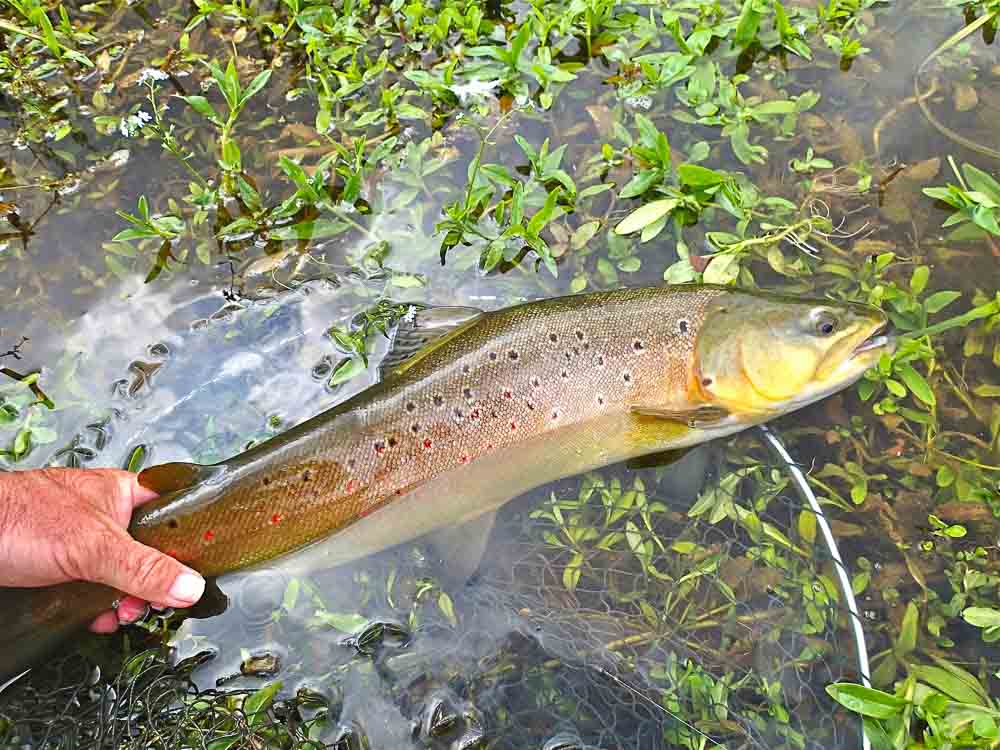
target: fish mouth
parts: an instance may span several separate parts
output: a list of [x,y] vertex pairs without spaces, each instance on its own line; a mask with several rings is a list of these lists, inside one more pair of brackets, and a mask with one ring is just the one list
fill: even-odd
[[895,342],[895,337],[891,329],[888,321],[885,321],[867,338],[854,349],[852,356],[857,356],[864,353],[878,350],[891,348]]

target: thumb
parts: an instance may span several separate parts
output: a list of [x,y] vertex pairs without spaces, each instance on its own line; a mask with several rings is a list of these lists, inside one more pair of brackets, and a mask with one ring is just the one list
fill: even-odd
[[179,608],[189,607],[201,597],[205,588],[205,580],[197,573],[173,558],[138,542],[122,530],[120,537],[111,544],[115,549],[103,551],[97,558],[92,576],[97,581],[144,600]]

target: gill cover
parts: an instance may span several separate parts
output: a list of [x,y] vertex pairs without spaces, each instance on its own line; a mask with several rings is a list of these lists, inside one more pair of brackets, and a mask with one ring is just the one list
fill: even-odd
[[884,324],[885,316],[876,309],[862,305],[738,292],[710,304],[696,347],[696,364],[700,387],[710,402],[736,412],[774,413],[790,403],[802,403],[837,390],[861,374],[864,368],[852,367],[854,351]]

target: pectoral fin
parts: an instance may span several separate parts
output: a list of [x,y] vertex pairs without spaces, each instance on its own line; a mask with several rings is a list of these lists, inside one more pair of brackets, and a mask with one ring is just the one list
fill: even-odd
[[635,414],[659,418],[681,423],[693,428],[707,427],[720,422],[727,418],[730,414],[726,409],[720,407],[705,405],[683,410],[673,410],[659,406],[633,405],[629,410]]
[[455,578],[463,583],[473,576],[479,568],[495,524],[496,512],[490,512],[477,517],[469,521],[434,532],[430,537],[430,543],[436,554],[442,561],[449,577]]

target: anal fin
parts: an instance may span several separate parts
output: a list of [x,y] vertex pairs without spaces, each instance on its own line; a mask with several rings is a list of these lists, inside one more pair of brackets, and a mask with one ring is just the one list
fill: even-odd
[[429,538],[430,544],[443,563],[448,577],[465,582],[473,576],[479,568],[490,538],[496,519],[496,512],[490,512],[465,522],[433,532]]

